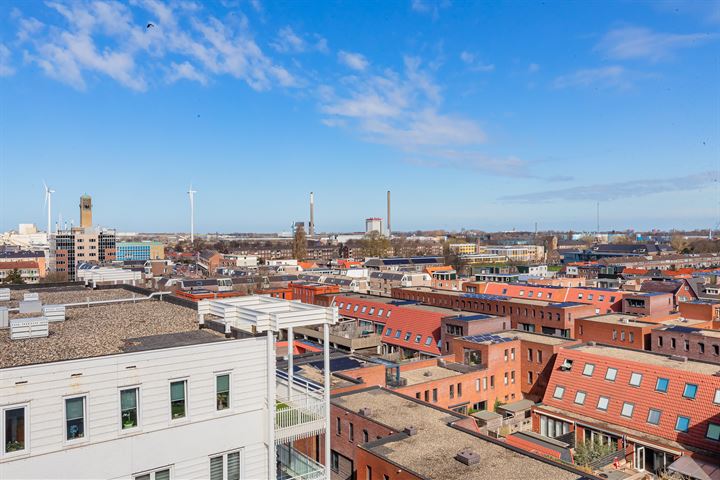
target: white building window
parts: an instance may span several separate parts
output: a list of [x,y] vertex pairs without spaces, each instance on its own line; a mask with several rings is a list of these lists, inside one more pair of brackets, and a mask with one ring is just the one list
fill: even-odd
[[85,422],[86,414],[86,396],[77,396],[79,397],[65,398],[65,439],[68,441],[78,440],[84,438],[86,426]]
[[131,429],[139,426],[139,390],[136,386],[135,388],[120,389],[120,402],[121,424],[121,429]]
[[151,471],[133,475],[134,480],[171,480],[171,467],[163,467],[158,469]]
[[241,452],[239,451],[234,451],[220,455],[214,456],[210,458],[210,480],[240,480],[241,476],[242,465]]
[[642,374],[634,372],[631,375],[631,376],[629,384],[632,386],[639,387],[642,381]]
[[586,393],[582,391],[578,391],[576,394],[575,399],[575,403],[581,405],[583,405],[585,401],[586,395]]
[[608,397],[600,396],[598,400],[597,407],[600,410],[606,411],[608,409],[609,399]]
[[556,386],[553,396],[556,399],[562,399],[565,390],[564,387],[560,386]]
[[180,380],[178,381],[174,381],[170,383],[170,401],[171,419],[178,419],[186,417],[187,412],[186,409],[187,405],[186,401],[187,393],[187,380]]
[[583,375],[588,376],[592,376],[595,366],[594,364],[586,363],[584,367],[583,374]]
[[608,367],[605,377],[605,379],[611,381],[615,381],[617,374],[617,369],[612,367]]
[[632,417],[634,406],[632,403],[625,402],[622,407],[621,414],[623,416],[630,418]]
[[28,408],[24,405],[19,405],[3,408],[0,420],[2,427],[0,431],[0,438],[2,438],[2,453],[6,454],[21,453],[27,450],[28,444],[26,435],[27,415]]

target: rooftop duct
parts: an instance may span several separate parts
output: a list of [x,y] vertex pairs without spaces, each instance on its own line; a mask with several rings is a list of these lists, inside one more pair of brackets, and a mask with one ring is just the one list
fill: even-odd
[[475,452],[469,449],[462,449],[454,458],[465,465],[474,465],[480,463],[480,456]]

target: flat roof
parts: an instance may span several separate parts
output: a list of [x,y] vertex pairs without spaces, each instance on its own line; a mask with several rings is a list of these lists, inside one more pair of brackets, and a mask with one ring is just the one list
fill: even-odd
[[[343,297],[371,302],[387,304],[391,305],[395,307],[412,308],[439,313],[450,316],[451,315],[456,316],[463,313],[451,308],[427,305],[417,302],[394,298],[354,292],[340,292],[333,294],[325,294],[329,296]],[[347,316],[351,316],[352,312],[348,312]],[[340,314],[344,314],[341,310]]]
[[720,330],[715,330],[696,328],[689,326],[671,325],[667,325],[660,328],[659,331],[663,331],[683,333],[689,333],[709,337],[716,338],[720,338]]
[[[610,314],[605,314],[587,317],[578,320],[610,324],[625,325],[630,326],[634,325],[639,326],[656,326],[661,324],[640,320],[642,317],[627,314],[614,313]],[[627,320],[627,322],[623,321]]]
[[695,373],[713,375],[720,371],[720,365],[708,363],[690,359],[686,361],[680,361],[671,359],[669,355],[645,351],[602,345],[580,344],[582,345],[568,347],[568,349],[598,355],[606,356],[622,360],[631,361]]
[[429,366],[412,370],[400,371],[400,377],[407,379],[407,386],[415,385],[460,375],[462,373],[438,366]]
[[[183,346],[225,340],[225,336],[209,329],[198,330],[196,310],[161,301],[153,300],[143,300],[135,302],[128,302],[66,308],[66,320],[49,323],[49,337],[18,340],[10,340],[9,329],[0,330],[0,369],[28,365],[108,355],[134,351]],[[83,287],[61,291],[40,291],[41,302],[51,298],[53,304],[67,304],[85,300],[89,297],[90,301],[126,298],[132,298],[132,293],[124,289],[92,290]]]
[[[416,287],[403,287],[402,290],[444,294],[463,298],[474,299],[501,300],[522,305],[548,306],[553,307],[561,307],[589,306],[593,304],[573,302],[555,302],[522,297],[512,297],[501,295],[487,294],[438,289],[430,287],[418,286]],[[543,284],[537,287],[545,287]],[[562,287],[566,289],[571,287]]]
[[[371,410],[368,418],[401,433],[406,427],[415,426],[417,433],[411,436],[397,436],[370,442],[364,448],[426,478],[441,480],[463,480],[467,479],[488,480],[524,478],[556,480],[566,480],[582,478],[583,476],[508,448],[481,437],[453,428],[449,425],[464,418],[449,411],[433,407],[383,389],[376,388],[339,395],[333,398],[332,403],[355,413],[365,406]],[[465,465],[454,458],[462,449],[469,449],[479,455],[480,463],[473,465]]]
[[513,338],[517,337],[518,339],[523,340],[550,345],[559,345],[576,341],[573,339],[560,337],[538,333],[529,332],[520,330],[512,330],[497,333],[497,335],[506,336]]

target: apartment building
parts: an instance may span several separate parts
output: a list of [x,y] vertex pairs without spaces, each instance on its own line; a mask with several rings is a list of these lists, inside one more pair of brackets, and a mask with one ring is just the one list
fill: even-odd
[[706,329],[683,325],[667,325],[653,330],[651,334],[650,349],[655,352],[665,354],[682,356],[694,360],[720,364],[720,330]]
[[[602,442],[616,449],[618,459],[636,470],[655,474],[666,470],[677,471],[690,464],[701,470],[707,464],[710,471],[720,469],[720,366],[679,357],[590,343],[564,348],[558,353],[542,404],[534,408],[533,429],[544,436],[553,438],[560,437],[574,445],[587,441]],[[674,462],[687,455],[678,466]],[[686,468],[679,473],[687,473]]]
[[140,242],[116,242],[116,260],[123,261],[136,261],[161,260],[165,258],[164,250],[164,246],[161,242],[153,241],[142,241]]
[[469,293],[440,290],[424,287],[398,288],[393,290],[392,294],[394,298],[419,302],[429,305],[471,312],[505,316],[509,316],[511,320],[511,328],[571,338],[574,330],[574,320],[593,315],[597,309],[592,305],[573,302],[556,302],[526,298],[513,298],[502,295],[497,295]]
[[336,394],[332,398],[331,421],[333,444],[330,461],[333,479],[384,480],[457,480],[473,478],[531,478],[539,480],[564,480],[589,478],[580,471],[480,434],[474,420],[462,414],[453,413],[420,400],[378,387]]
[[0,266],[6,262],[36,262],[38,267],[38,273],[40,278],[45,278],[47,270],[47,265],[45,252],[38,250],[35,251],[31,250],[20,250],[16,251],[12,250],[4,250],[0,249]]
[[432,277],[427,273],[421,272],[370,271],[368,282],[368,293],[376,295],[391,296],[392,288],[402,287],[425,286],[430,286],[432,282]]
[[6,277],[16,270],[19,274],[24,284],[25,283],[31,284],[34,283],[38,283],[41,277],[38,262],[34,261],[13,261],[15,262],[6,261],[4,262],[0,262],[0,282],[6,281]]
[[486,254],[504,257],[507,261],[516,262],[531,262],[542,261],[544,260],[545,250],[543,246],[537,245],[512,245],[508,246],[502,245],[495,245],[493,246],[478,246],[476,252],[479,254]]
[[115,231],[90,227],[75,227],[68,230],[62,230],[50,235],[50,243],[49,270],[65,275],[68,281],[76,281],[76,271],[78,264],[87,263],[97,264],[114,261],[116,257],[116,236]]
[[339,293],[341,289],[336,285],[326,285],[309,281],[300,280],[289,283],[288,288],[292,289],[292,299],[301,301],[301,302],[309,304],[315,304],[315,297],[319,295]]
[[[190,478],[220,480],[283,478],[320,479],[326,474],[326,468],[299,453],[292,446],[294,441],[327,433],[329,405],[329,375],[320,386],[294,380],[292,371],[276,372],[275,339],[278,331],[302,325],[335,323],[336,310],[264,297],[248,297],[199,301],[197,311],[180,303],[140,297],[122,289],[42,292],[41,301],[50,300],[65,306],[66,318],[18,318],[11,309],[10,328],[0,332],[0,471],[3,478],[107,478],[149,480]],[[329,364],[329,350],[325,344],[324,359]],[[86,298],[82,306],[76,306],[78,298]]]
[[573,337],[582,341],[595,341],[603,344],[640,350],[651,350],[651,332],[662,325],[656,322],[645,321],[645,317],[613,313],[577,319],[575,323],[575,331]]

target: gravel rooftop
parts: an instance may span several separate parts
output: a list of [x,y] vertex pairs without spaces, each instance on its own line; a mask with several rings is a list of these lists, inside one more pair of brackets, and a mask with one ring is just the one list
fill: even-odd
[[407,385],[410,386],[460,375],[462,373],[438,366],[429,366],[412,370],[406,370],[401,372],[401,377],[407,379]]
[[703,362],[690,359],[684,362],[671,359],[670,355],[639,350],[635,350],[597,344],[596,345],[582,344],[569,349],[586,353],[605,356],[617,359],[659,366],[694,373],[699,373],[709,375],[714,375],[720,371],[720,365]]
[[[192,343],[204,343],[225,337],[207,329],[199,331],[195,310],[164,302],[154,300],[83,307],[66,308],[66,321],[49,323],[49,337],[20,340],[9,340],[9,329],[0,330],[0,369],[19,366],[121,353],[137,344],[137,338],[192,332],[199,332],[186,335],[168,336],[169,342],[164,342],[163,347]],[[43,303],[66,304],[91,296],[91,300],[126,298],[133,296],[129,291],[119,289],[99,291],[44,292],[40,295]],[[147,345],[161,345],[157,338]],[[133,342],[126,341],[133,338]]]
[[[417,434],[395,441],[379,442],[370,448],[374,453],[429,479],[446,480],[472,479],[477,480],[515,480],[519,479],[550,480],[562,480],[579,479],[580,475],[529,457],[448,426],[448,423],[461,419],[450,412],[426,406],[382,389],[375,389],[357,392],[334,398],[331,402],[356,413],[360,408],[368,407],[372,410],[369,418],[398,431],[410,426],[417,427]],[[455,455],[465,447],[479,454],[480,462],[475,465],[467,466],[454,459]]]

